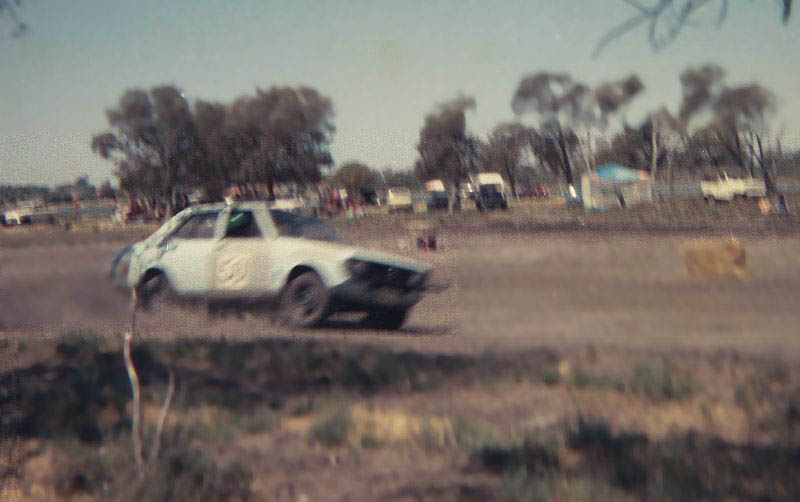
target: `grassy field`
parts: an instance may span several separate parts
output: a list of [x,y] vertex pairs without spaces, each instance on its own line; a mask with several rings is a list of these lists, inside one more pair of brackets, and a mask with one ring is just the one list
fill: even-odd
[[0,338],[0,352],[26,362],[0,376],[0,393],[3,397],[2,500],[112,499],[141,500],[661,500],[790,500],[799,497],[800,379],[796,367],[735,354],[664,356],[599,351],[590,346],[570,354],[547,349],[502,355],[448,356],[389,351],[367,345],[343,349],[334,344],[285,338],[246,342],[207,340],[137,343],[133,355],[143,383],[146,445],[151,437],[170,371],[178,383],[159,456],[143,481],[132,469],[130,441],[130,389],[122,363],[119,340],[74,331],[47,342]]

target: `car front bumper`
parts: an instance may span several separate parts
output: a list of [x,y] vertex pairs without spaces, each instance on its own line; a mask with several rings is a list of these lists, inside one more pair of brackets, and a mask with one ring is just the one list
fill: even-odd
[[331,298],[337,310],[368,310],[379,309],[408,310],[422,299],[423,287],[407,289],[372,284],[358,279],[350,279],[333,288],[331,292]]

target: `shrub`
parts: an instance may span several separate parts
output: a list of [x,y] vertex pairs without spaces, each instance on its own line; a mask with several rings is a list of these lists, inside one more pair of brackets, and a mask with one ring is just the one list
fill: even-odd
[[560,374],[555,366],[551,365],[546,365],[541,369],[540,373],[540,377],[543,383],[549,386],[555,385],[559,383],[561,378]]
[[66,360],[70,360],[82,357],[94,355],[100,347],[101,339],[94,331],[69,331],[61,334],[55,349],[57,354]]
[[625,384],[621,381],[609,375],[601,375],[592,373],[580,366],[578,366],[573,373],[572,380],[572,384],[577,388],[581,389],[591,387],[601,389],[613,389],[619,391],[623,391],[625,388]]
[[674,376],[669,365],[663,363],[659,364],[654,364],[641,364],[636,367],[629,384],[631,391],[643,394],[653,401],[658,401],[688,398],[693,392],[693,386],[691,380],[686,377],[678,377]]
[[103,456],[99,454],[95,448],[88,448],[72,442],[67,442],[61,445],[56,455],[53,476],[56,493],[65,497],[73,497],[79,495],[98,495],[108,489],[109,484],[113,478],[113,474]]
[[132,499],[153,501],[172,500],[198,500],[202,501],[223,500],[242,501],[249,500],[251,495],[250,484],[252,480],[252,472],[241,464],[236,462],[220,467],[200,450],[192,446],[186,441],[174,436],[172,441],[167,442],[160,455],[158,464],[138,487]]
[[353,425],[353,419],[348,409],[338,409],[314,422],[310,432],[312,439],[326,446],[337,446],[343,444],[346,440]]

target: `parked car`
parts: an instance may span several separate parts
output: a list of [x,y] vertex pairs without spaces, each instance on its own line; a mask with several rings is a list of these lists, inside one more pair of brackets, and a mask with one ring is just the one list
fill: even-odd
[[488,172],[490,173],[479,173],[475,178],[478,189],[475,195],[475,202],[477,209],[482,211],[488,209],[508,209],[508,204],[505,192],[505,182],[499,173]]
[[387,206],[390,212],[401,211],[413,211],[413,200],[411,190],[406,187],[393,187],[388,189],[387,194]]
[[427,208],[430,210],[447,210],[449,207],[449,203],[450,199],[449,194],[445,191],[431,191],[426,193],[426,198]]
[[226,304],[245,309],[277,305],[283,319],[291,326],[308,327],[318,325],[334,312],[367,312],[366,321],[377,328],[400,329],[411,307],[421,300],[431,270],[429,266],[396,256],[367,250],[345,244],[325,221],[269,208],[262,202],[247,202],[228,206],[217,204],[196,206],[179,213],[148,238],[118,252],[112,261],[109,277],[116,285],[135,289],[145,308],[160,299],[180,301],[204,301],[210,306]]
[[718,201],[730,201],[739,198],[758,198],[766,196],[766,186],[763,180],[750,177],[744,178],[733,178],[724,173],[723,175],[714,180],[705,180],[700,182],[700,186],[702,194],[705,200],[711,203]]

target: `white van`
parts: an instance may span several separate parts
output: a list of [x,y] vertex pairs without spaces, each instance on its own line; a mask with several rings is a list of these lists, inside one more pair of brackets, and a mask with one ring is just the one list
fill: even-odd
[[388,189],[387,194],[387,207],[390,212],[399,211],[409,211],[413,210],[413,203],[411,191],[408,187],[393,187]]

